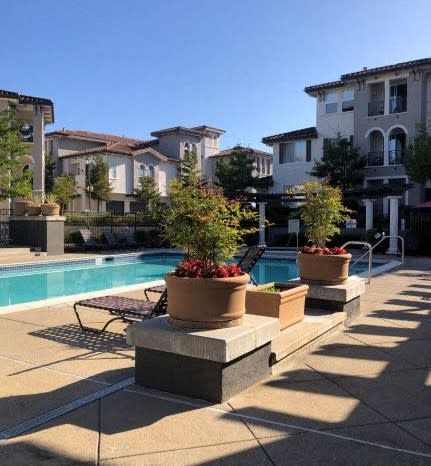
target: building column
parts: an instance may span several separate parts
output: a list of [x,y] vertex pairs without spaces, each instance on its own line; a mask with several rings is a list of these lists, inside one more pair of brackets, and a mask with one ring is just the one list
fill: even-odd
[[124,213],[130,213],[130,198],[128,198],[126,197],[123,202],[124,202]]
[[365,230],[367,231],[373,229],[373,212],[374,200],[372,199],[366,199],[363,201],[366,208],[365,225]]
[[383,152],[384,162],[383,160],[384,166],[388,166],[389,164],[389,136],[385,133],[383,137]]
[[264,202],[260,202],[258,203],[259,207],[259,244],[260,246],[264,246],[266,245],[265,238],[265,219],[266,203]]
[[[399,236],[399,201],[400,197],[394,196],[389,196],[390,214],[390,227],[389,236]],[[398,254],[399,250],[398,249],[399,238],[389,238],[389,249],[387,250],[387,254]]]
[[[383,205],[383,214],[386,218],[388,216],[389,212],[389,197],[385,197],[382,199]],[[389,180],[388,179],[384,179],[383,182],[383,184],[389,184]]]
[[45,177],[45,159],[44,154],[45,150],[44,131],[44,114],[42,109],[36,104],[33,109],[33,145],[31,155],[34,161],[33,166],[33,192],[38,193],[44,193]]
[[390,87],[390,79],[389,81],[388,79],[384,81],[384,93],[385,91],[384,99],[384,114],[387,115],[389,114],[389,107]]

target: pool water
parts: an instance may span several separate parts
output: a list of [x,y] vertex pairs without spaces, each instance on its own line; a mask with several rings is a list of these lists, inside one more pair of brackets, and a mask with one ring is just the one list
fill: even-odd
[[[33,266],[17,266],[10,269],[3,267],[0,271],[0,306],[32,302],[52,298],[139,284],[164,278],[164,273],[171,271],[183,256],[172,254],[160,255],[156,254],[116,258],[110,260],[88,261],[82,263],[69,261],[66,265],[55,263],[45,268],[40,262],[37,268]],[[275,281],[284,281],[294,278],[298,275],[295,259],[269,259],[261,258],[254,268],[252,274],[257,283],[263,283]],[[365,270],[366,266],[352,268],[351,275]]]

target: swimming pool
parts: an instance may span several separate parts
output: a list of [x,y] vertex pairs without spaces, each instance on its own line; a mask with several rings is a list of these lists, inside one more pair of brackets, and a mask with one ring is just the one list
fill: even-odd
[[[0,267],[0,306],[5,306],[26,303],[54,298],[79,294],[139,284],[162,279],[163,274],[173,269],[183,256],[176,254],[156,254],[140,255],[139,254],[77,260],[61,261],[22,265],[6,266]],[[253,276],[257,283],[263,283],[275,281],[284,281],[294,278],[298,275],[295,259],[262,258],[253,269]],[[356,274],[366,270],[367,264],[359,264],[350,270],[350,274]]]

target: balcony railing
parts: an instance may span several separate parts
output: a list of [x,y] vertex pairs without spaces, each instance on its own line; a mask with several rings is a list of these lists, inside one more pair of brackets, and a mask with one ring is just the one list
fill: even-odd
[[374,101],[368,103],[368,116],[374,116],[383,115],[384,113],[384,101]]
[[392,113],[397,113],[406,112],[407,110],[407,96],[391,96],[389,99],[389,112]]
[[383,166],[384,162],[384,155],[383,151],[372,151],[368,153],[367,162],[367,166]]
[[404,151],[403,149],[399,149],[397,150],[390,150],[388,154],[388,161],[389,165],[400,165],[404,163]]

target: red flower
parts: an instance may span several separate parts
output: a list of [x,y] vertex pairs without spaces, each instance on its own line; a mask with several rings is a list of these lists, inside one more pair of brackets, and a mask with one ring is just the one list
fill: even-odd
[[176,268],[174,274],[179,277],[196,278],[220,278],[235,277],[242,274],[241,268],[236,264],[222,265],[216,266],[208,263],[206,268],[202,261],[196,259],[191,261],[183,260]]

